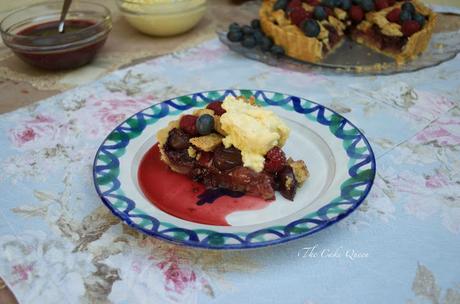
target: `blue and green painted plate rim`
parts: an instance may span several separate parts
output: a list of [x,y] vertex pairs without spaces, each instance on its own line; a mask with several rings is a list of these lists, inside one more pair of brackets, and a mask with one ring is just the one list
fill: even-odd
[[[376,162],[372,148],[364,134],[351,122],[333,110],[320,104],[307,99],[273,91],[257,89],[218,89],[183,95],[154,104],[132,115],[112,130],[99,147],[94,158],[93,167],[93,180],[96,191],[103,202],[113,214],[131,227],[148,235],[177,244],[206,249],[219,249],[223,250],[236,249],[250,249],[280,244],[307,236],[320,231],[338,222],[346,217],[359,207],[371,190],[376,175]],[[160,115],[157,120],[167,117],[171,108],[182,112],[197,106],[181,103],[179,99],[200,97],[204,100],[208,99],[203,105],[217,100],[221,100],[228,95],[236,95],[255,96],[258,103],[263,106],[279,106],[291,111],[306,115],[316,113],[316,122],[323,124],[332,124],[324,116],[325,111],[331,112],[333,117],[340,120],[336,122],[340,127],[332,134],[343,141],[347,136],[343,127],[348,124],[356,134],[353,135],[356,143],[349,146],[356,148],[357,143],[362,140],[367,149],[368,155],[360,154],[360,156],[365,156],[364,161],[360,162],[358,167],[351,170],[354,166],[347,168],[350,176],[341,186],[341,195],[312,214],[318,214],[322,210],[328,210],[341,204],[333,201],[340,201],[344,197],[342,185],[359,175],[358,168],[370,165],[370,169],[366,169],[366,179],[362,181],[350,191],[364,185],[366,186],[359,196],[347,209],[331,218],[327,218],[327,214],[323,214],[320,219],[308,218],[309,214],[284,226],[275,226],[246,233],[226,233],[216,232],[209,229],[196,231],[175,226],[169,223],[162,223],[147,214],[130,214],[135,208],[135,202],[125,196],[118,194],[117,198],[128,199],[128,205],[123,211],[116,208],[110,199],[114,197],[113,193],[122,187],[117,175],[109,177],[114,186],[105,192],[100,189],[99,177],[108,177],[104,172],[105,168],[98,165],[100,155],[110,147],[103,146],[115,132],[124,132],[130,129],[122,126],[135,119],[144,118],[144,113],[157,107],[161,108]],[[313,228],[309,228],[298,233],[292,234],[289,227],[297,225],[299,221],[316,224]],[[147,229],[132,221],[134,217],[152,221],[152,229]],[[273,234],[279,238],[264,241],[250,242],[260,235]],[[265,92],[277,96],[283,96],[282,102],[271,100],[265,96]],[[124,149],[129,143],[130,139],[115,148],[115,150]],[[236,240],[240,243],[225,244],[226,239]],[[303,108],[301,103],[313,105],[313,108]],[[165,233],[177,232],[181,237],[172,236]],[[112,164],[118,164],[118,157],[114,156]],[[219,98],[207,98],[210,94],[219,95]],[[161,231],[159,229],[162,224],[170,227]],[[198,235],[203,233],[208,236],[200,240]],[[188,236],[187,240],[183,238],[184,234]],[[129,202],[130,200],[134,205],[130,207]],[[321,122],[317,122],[320,114]],[[147,123],[140,132],[147,127]]]

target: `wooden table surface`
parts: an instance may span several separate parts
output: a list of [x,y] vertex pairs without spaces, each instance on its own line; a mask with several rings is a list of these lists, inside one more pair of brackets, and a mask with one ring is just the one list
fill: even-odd
[[[201,23],[193,30],[183,35],[169,38],[154,38],[143,35],[130,28],[129,26],[117,12],[114,1],[108,0],[106,4],[113,11],[113,29],[104,51],[98,60],[103,61],[104,57],[117,56],[124,58],[123,64],[119,65],[102,64],[96,76],[100,77],[116,69],[141,62],[160,55],[165,54],[195,45],[214,36],[217,29],[224,29],[231,21],[248,22],[252,16],[237,4],[245,1],[215,0],[210,0],[208,13]],[[0,41],[0,113],[5,113],[57,94],[70,88],[88,81],[84,76],[93,77],[78,70],[64,73],[52,73],[37,70],[24,65],[12,55],[10,51]],[[10,11],[25,4],[30,4],[41,0],[19,0],[15,1],[0,1],[0,19]],[[17,303],[13,295],[0,277],[0,304],[12,304]],[[460,7],[460,0],[431,0],[430,3]],[[447,18],[450,23],[449,27],[460,28],[460,17]],[[146,49],[146,46],[155,46],[150,52],[140,51],[140,49]]]

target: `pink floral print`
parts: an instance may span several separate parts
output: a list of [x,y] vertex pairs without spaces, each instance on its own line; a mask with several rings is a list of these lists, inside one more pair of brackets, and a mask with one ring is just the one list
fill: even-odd
[[30,274],[33,270],[33,264],[17,264],[12,266],[12,274],[17,277],[17,280],[13,281],[12,284],[13,285],[14,285],[22,281],[25,281],[29,279],[29,276]]
[[157,267],[161,270],[165,278],[165,289],[169,291],[173,291],[177,293],[182,294],[186,288],[195,288],[196,279],[196,275],[194,271],[180,264],[178,258],[172,254],[167,259],[157,263]]
[[34,117],[20,122],[18,126],[9,130],[9,138],[12,144],[16,147],[20,148],[25,147],[34,143],[42,139],[48,140],[52,139],[56,137],[57,133],[61,133],[63,129],[58,122],[51,117],[43,114],[38,114]]

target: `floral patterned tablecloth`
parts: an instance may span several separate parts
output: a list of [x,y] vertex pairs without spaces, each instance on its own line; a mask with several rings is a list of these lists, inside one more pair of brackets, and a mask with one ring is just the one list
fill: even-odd
[[[230,51],[215,39],[195,48],[156,59],[112,74],[92,84],[77,88],[34,105],[0,116],[0,273],[21,303],[361,303],[460,303],[460,126],[460,58],[415,73],[376,77],[300,73],[268,66],[242,57]],[[111,129],[130,115],[156,102],[186,93],[221,88],[249,88],[274,90],[311,99],[334,109],[359,126],[371,142],[377,158],[377,177],[370,196],[354,213],[340,223],[312,236],[278,246],[247,251],[207,251],[182,247],[142,235],[123,224],[102,205],[92,184],[92,161],[98,146]]]

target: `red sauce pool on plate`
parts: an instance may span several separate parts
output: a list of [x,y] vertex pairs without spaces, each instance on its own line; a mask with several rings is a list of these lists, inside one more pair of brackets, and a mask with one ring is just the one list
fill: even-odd
[[187,176],[173,172],[160,158],[160,151],[157,143],[146,153],[141,161],[138,171],[138,176],[139,184],[145,196],[157,207],[167,213],[179,218],[189,221],[204,224],[213,225],[228,226],[226,219],[228,215],[236,211],[253,210],[262,209],[271,203],[260,198],[223,191],[228,195],[224,195],[217,193],[221,190],[206,190],[204,186],[193,181]]
[[[93,27],[95,22],[88,20],[67,20],[65,23],[65,33],[58,33],[58,25],[59,21],[54,21],[37,24],[19,31],[16,35],[29,37],[32,39],[17,38],[16,43],[24,46],[24,49],[13,48],[14,51],[21,59],[30,64],[38,67],[52,70],[67,69],[75,68],[89,63],[94,57],[99,49],[103,46],[107,38],[107,34],[96,40],[90,39],[103,31],[103,29],[97,26]],[[75,44],[75,46],[64,46],[67,43]],[[55,46],[63,46],[57,49],[54,49]],[[84,44],[84,40],[90,40]],[[46,48],[54,48],[50,50],[46,50]],[[82,44],[77,43],[82,40]]]

